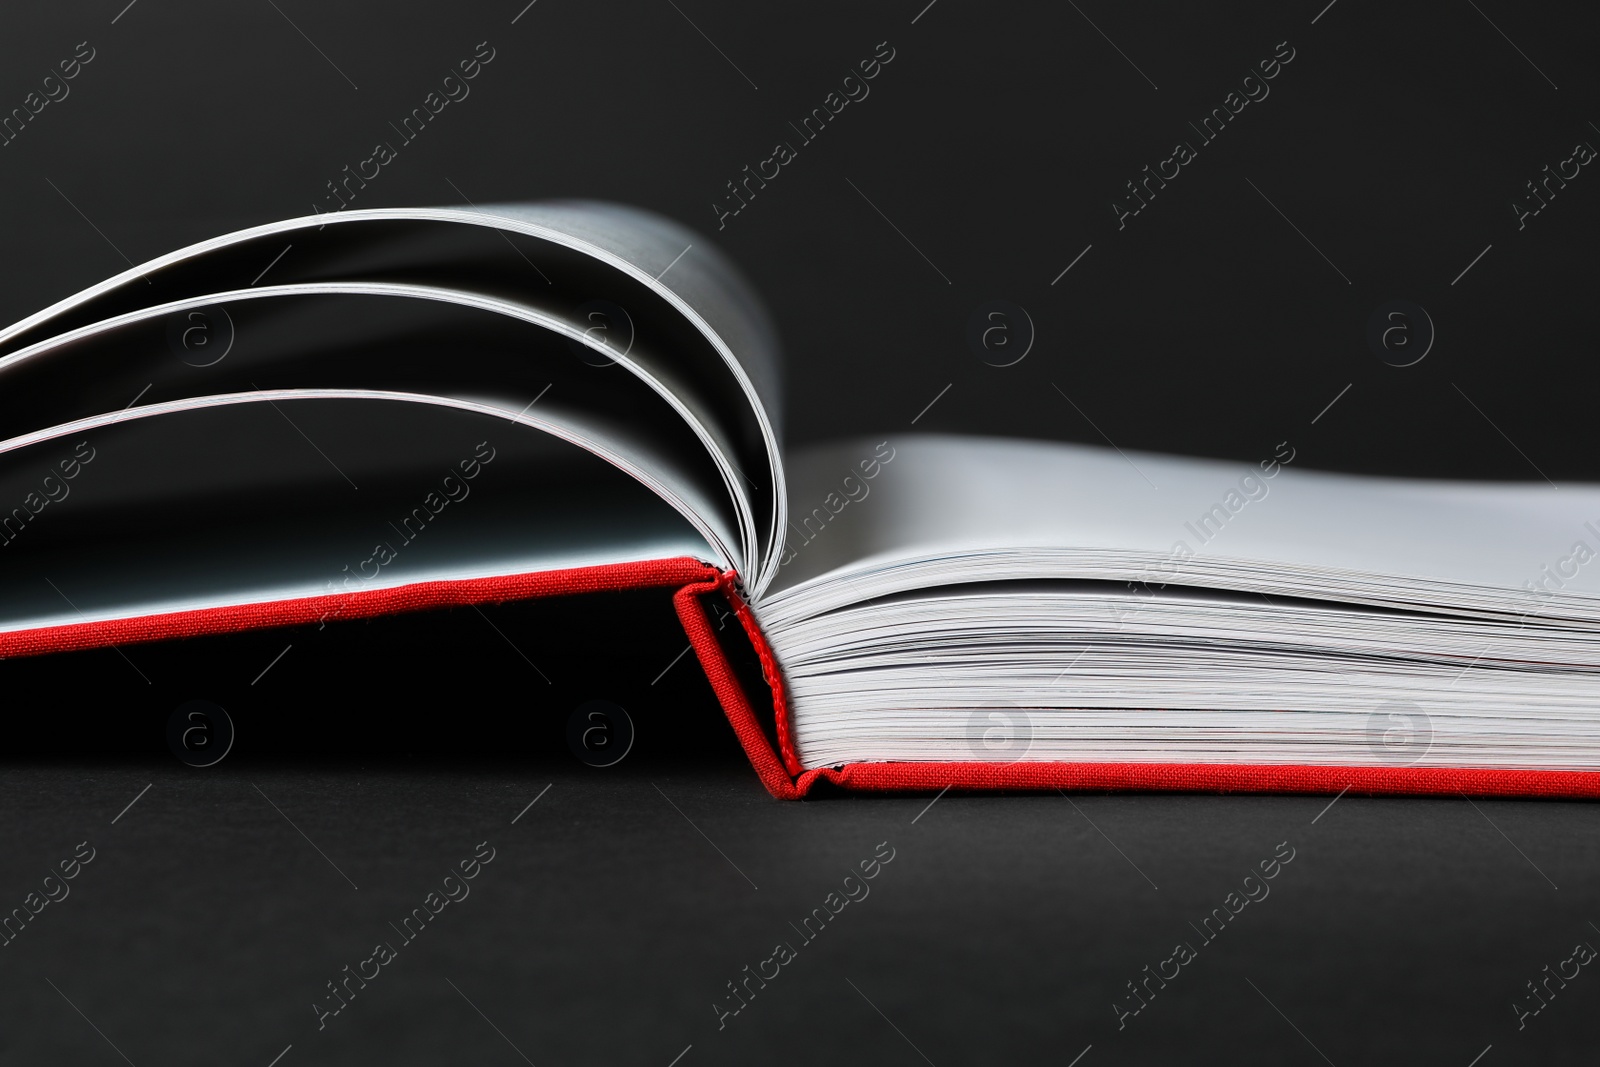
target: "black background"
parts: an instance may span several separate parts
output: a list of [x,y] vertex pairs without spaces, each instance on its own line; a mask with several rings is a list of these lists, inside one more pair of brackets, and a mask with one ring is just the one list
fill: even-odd
[[[770,801],[742,763],[660,596],[441,615],[5,664],[9,733],[0,906],[13,907],[85,838],[99,857],[0,957],[0,1049],[19,1062],[339,1062],[630,1063],[790,1061],[1073,1062],[1233,1061],[1442,1063],[1588,1061],[1596,1010],[1587,970],[1519,1032],[1511,1002],[1597,930],[1595,818],[1591,805],[1515,802],[1333,798],[1047,797]],[[1492,3],[1129,5],[677,5],[189,3],[115,1],[0,14],[0,110],[16,106],[84,40],[96,57],[0,156],[2,319],[13,320],[138,261],[229,230],[303,213],[483,40],[495,60],[355,201],[361,207],[578,196],[638,203],[696,226],[732,254],[766,296],[787,347],[789,443],[860,432],[1004,432],[1258,461],[1287,439],[1308,467],[1459,477],[1591,481],[1595,314],[1590,241],[1600,204],[1587,168],[1520,230],[1511,202],[1580,140],[1598,143],[1592,8]],[[320,1033],[309,1004],[482,839],[499,850],[472,892]],[[710,1003],[883,840],[898,851],[872,890],[721,1032]],[[1285,839],[1299,851],[1272,889],[1120,1033],[1110,1004]],[[1123,230],[1112,202],[1284,40],[1295,60]],[[870,87],[718,233],[714,201],[885,40],[896,52]],[[579,764],[563,741],[568,713],[595,696],[627,706],[640,734],[626,761],[602,771]],[[240,737],[221,765],[192,771],[164,751],[167,713],[194,697],[227,706]],[[1366,343],[1368,316],[1393,299],[1426,307],[1438,339],[1420,364],[1390,367]],[[1037,337],[1020,364],[991,367],[965,341],[972,313],[996,298],[1026,308]]]

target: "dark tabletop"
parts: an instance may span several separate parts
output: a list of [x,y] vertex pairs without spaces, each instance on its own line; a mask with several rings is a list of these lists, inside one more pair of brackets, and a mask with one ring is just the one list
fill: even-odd
[[[1593,1062],[1596,979],[1572,958],[1575,945],[1600,943],[1593,900],[1600,884],[1593,805],[1535,802],[1227,797],[1042,796],[771,801],[743,766],[582,767],[573,760],[434,760],[417,758],[293,765],[237,759],[203,772],[155,761],[8,767],[1,795],[9,831],[0,879],[15,907],[85,840],[95,857],[0,955],[6,1062],[145,1063],[445,1063],[802,1063],[1103,1063],[1227,1062],[1471,1064]],[[1536,1015],[1525,982],[1577,972]],[[358,970],[372,976],[338,1011],[326,985]],[[433,892],[454,897],[428,920],[400,926]],[[1126,986],[1160,972],[1176,977],[1148,985],[1141,1010]],[[394,953],[384,966],[371,959],[380,942]]]

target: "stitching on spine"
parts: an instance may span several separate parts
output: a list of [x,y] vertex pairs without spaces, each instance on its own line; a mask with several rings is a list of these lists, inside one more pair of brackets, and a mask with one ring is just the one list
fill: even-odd
[[738,592],[736,573],[730,570],[723,573],[719,583],[725,596],[733,607],[756,651],[761,664],[763,676],[772,693],[775,727],[779,750],[785,768],[791,776],[798,776],[804,771],[793,746],[788,704],[781,668],[748,604]]

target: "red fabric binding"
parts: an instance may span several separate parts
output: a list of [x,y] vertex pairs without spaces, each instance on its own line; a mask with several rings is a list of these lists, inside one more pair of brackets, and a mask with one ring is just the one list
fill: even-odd
[[724,575],[723,592],[732,604],[760,660],[764,677],[772,694],[775,731],[778,742],[778,751],[789,774],[798,777],[804,771],[792,743],[789,710],[780,666],[752,611],[742,597],[737,587],[736,575],[730,570]]
[[[752,639],[756,642],[759,631],[735,588],[735,577],[730,570],[708,580],[683,586],[674,596],[674,602],[685,631],[729,721],[760,780],[772,796],[779,799],[797,799],[804,794],[772,747],[717,638],[701,599],[703,595],[721,591],[733,604]],[[773,691],[775,707],[781,707],[783,690],[775,661],[763,637],[756,643],[766,677]]]
[[802,797],[821,779],[849,790],[872,792],[934,792],[949,788],[961,791],[1101,791],[1336,794],[1346,789],[1358,795],[1500,796],[1580,799],[1600,798],[1600,773],[1514,769],[1252,765],[1036,762],[1007,764],[975,762],[882,762],[846,764],[840,769],[824,768],[804,772],[792,789]]

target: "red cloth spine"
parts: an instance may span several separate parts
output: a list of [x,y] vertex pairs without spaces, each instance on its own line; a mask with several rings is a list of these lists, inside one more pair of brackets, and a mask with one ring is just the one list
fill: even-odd
[[[1511,769],[1044,762],[878,762],[804,770],[795,752],[782,670],[738,587],[736,575],[689,557],[487,578],[425,582],[400,587],[61,625],[0,633],[0,659],[309,623],[367,618],[403,612],[635,588],[674,588],[674,606],[711,686],[762,784],[777,799],[801,799],[820,781],[861,792],[1016,791],[1078,790],[1083,791],[1338,793],[1345,790],[1373,795],[1451,795],[1600,798],[1600,773]],[[759,658],[770,695],[760,697],[760,711],[741,685],[704,607],[706,596],[724,596],[732,606]],[[776,748],[761,725],[770,700]]]

